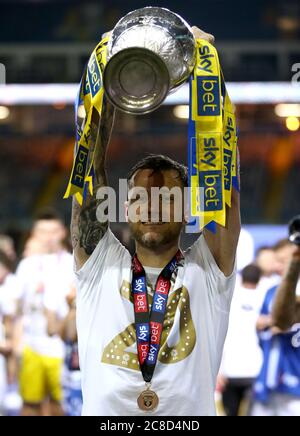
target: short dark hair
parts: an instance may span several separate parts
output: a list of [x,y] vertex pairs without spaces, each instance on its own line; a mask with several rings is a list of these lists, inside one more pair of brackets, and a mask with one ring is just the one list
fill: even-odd
[[187,167],[180,163],[173,160],[167,156],[159,154],[150,154],[145,157],[139,161],[132,167],[127,176],[128,185],[132,177],[138,170],[147,169],[151,169],[154,173],[163,170],[176,170],[184,188],[188,186],[188,176]]
[[35,215],[34,220],[35,222],[43,220],[49,221],[53,221],[53,220],[61,222],[63,224],[64,224],[64,220],[63,219],[54,209],[50,208],[46,208],[46,209],[41,210]]
[[261,269],[257,266],[253,264],[248,264],[241,272],[242,282],[245,283],[250,283],[256,285],[257,285],[259,281],[262,274],[262,273]]
[[256,254],[257,257],[261,252],[266,251],[270,251],[268,250],[272,251],[274,250],[272,246],[262,245],[264,246],[261,246],[257,249],[255,254]]
[[280,240],[273,246],[273,250],[276,251],[281,250],[281,249],[292,245],[292,242],[287,238],[285,238]]

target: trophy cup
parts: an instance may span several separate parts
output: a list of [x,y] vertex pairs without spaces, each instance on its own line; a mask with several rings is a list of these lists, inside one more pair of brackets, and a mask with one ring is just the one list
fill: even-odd
[[103,74],[103,85],[108,99],[115,107],[124,112],[135,114],[144,114],[152,111],[159,107],[169,93],[175,90],[187,80],[194,68],[196,56],[195,41],[191,28],[180,16],[164,8],[156,7],[145,7],[129,13],[118,22],[112,32],[108,45],[107,57],[108,61]]

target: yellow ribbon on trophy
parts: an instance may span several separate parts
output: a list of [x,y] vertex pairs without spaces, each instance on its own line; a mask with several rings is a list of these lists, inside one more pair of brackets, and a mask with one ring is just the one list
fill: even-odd
[[[72,171],[64,198],[74,195],[81,206],[88,188],[91,194],[93,193],[94,159],[94,155],[91,154],[92,146],[96,139],[93,134],[92,127],[92,119],[96,114],[100,121],[102,109],[104,93],[102,78],[102,74],[107,60],[107,49],[108,37],[104,37],[101,41],[95,48],[90,57],[84,73],[82,77],[79,91],[75,106],[76,118],[76,140],[74,157]],[[78,125],[78,108],[83,104],[86,115],[83,126]]]
[[231,206],[231,197],[233,177],[236,176],[236,124],[233,106],[227,93],[216,48],[204,39],[196,39],[197,60],[190,82],[190,110],[189,133],[189,175],[190,197],[190,215],[197,218],[197,231],[205,227],[213,228],[212,224],[226,225],[226,205]]

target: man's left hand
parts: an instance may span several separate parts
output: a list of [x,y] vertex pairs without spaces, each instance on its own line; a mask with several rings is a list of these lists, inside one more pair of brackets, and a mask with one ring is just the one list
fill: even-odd
[[215,41],[215,37],[211,34],[207,33],[195,26],[192,26],[192,31],[194,35],[194,37],[198,39],[198,38],[203,39],[207,41],[212,44],[214,44]]

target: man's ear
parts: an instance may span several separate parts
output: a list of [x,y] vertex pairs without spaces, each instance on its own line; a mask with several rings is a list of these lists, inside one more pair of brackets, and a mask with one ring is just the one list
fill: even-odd
[[190,217],[189,212],[189,208],[187,204],[188,203],[185,203],[184,208],[184,215],[183,220],[185,221],[183,221],[185,225],[189,223]]
[[125,220],[127,224],[129,220],[128,219],[128,214],[129,202],[127,199],[124,203],[124,208]]

